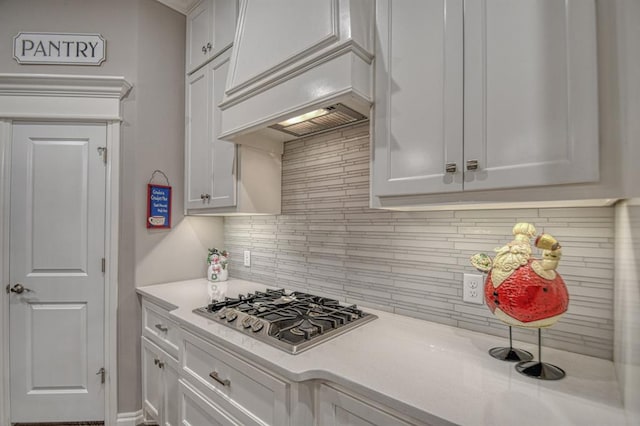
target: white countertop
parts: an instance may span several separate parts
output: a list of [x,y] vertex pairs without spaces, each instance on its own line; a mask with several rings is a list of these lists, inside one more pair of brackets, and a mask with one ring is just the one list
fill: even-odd
[[[193,309],[208,304],[207,280],[200,279],[137,288],[138,293],[171,311],[171,316],[185,328],[209,339],[293,381],[323,379],[334,382],[423,421],[435,424],[486,425],[549,425],[625,425],[624,412],[612,362],[596,358],[543,347],[543,360],[564,369],[568,375],[560,381],[543,381],[525,377],[515,371],[514,364],[493,359],[487,352],[491,347],[507,345],[507,339],[365,308],[379,318],[296,355],[291,355],[242,333],[192,313]],[[217,285],[230,297],[265,289],[264,285],[233,279]],[[537,354],[536,346],[519,342],[515,346]]]

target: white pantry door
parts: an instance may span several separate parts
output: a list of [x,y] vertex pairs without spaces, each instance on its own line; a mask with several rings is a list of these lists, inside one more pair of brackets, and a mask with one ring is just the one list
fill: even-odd
[[[103,420],[105,395],[99,371],[104,366],[104,275],[102,271],[105,233],[105,182],[106,168],[98,148],[106,146],[106,124],[40,124],[18,123],[13,126],[11,169],[10,285],[15,291],[10,292],[10,358],[11,422],[61,422]],[[26,289],[20,294],[18,283]]]

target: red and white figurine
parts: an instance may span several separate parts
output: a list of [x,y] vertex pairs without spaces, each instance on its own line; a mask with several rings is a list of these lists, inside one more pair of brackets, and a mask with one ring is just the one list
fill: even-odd
[[535,239],[535,246],[543,250],[541,259],[532,258],[530,241],[536,234],[535,226],[527,223],[519,223],[513,227],[514,240],[500,248],[496,249],[496,255],[492,262],[485,253],[472,256],[471,262],[477,269],[488,273],[485,285],[485,298],[487,306],[496,317],[511,326],[531,328],[542,328],[552,326],[568,308],[569,298],[566,286],[562,278],[556,271],[562,253],[560,245],[553,237],[547,234],[542,234]]

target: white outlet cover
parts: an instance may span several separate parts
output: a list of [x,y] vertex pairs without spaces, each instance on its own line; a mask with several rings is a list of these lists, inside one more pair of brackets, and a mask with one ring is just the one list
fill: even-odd
[[251,253],[249,250],[245,250],[244,253],[244,266],[245,266],[249,267],[251,262]]
[[484,276],[479,274],[469,274],[465,273],[463,277],[463,301],[467,303],[480,304],[484,304]]

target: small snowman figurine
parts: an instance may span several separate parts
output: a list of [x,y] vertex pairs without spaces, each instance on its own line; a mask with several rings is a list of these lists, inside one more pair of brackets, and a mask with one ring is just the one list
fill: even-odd
[[209,265],[207,271],[207,278],[209,281],[216,282],[226,281],[228,278],[228,260],[229,254],[227,250],[219,250],[216,248],[210,248],[208,251],[207,264]]

